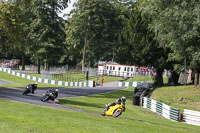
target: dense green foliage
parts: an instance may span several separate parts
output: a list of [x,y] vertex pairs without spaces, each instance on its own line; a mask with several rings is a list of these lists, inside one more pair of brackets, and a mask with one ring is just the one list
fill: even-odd
[[[112,1],[102,0],[80,0],[75,4],[75,8],[70,13],[71,18],[69,18],[68,22],[66,25],[66,32],[67,36],[66,40],[67,46],[71,54],[71,60],[79,61],[80,62],[81,57],[82,59],[82,64],[84,67],[86,63],[87,66],[92,66],[96,65],[97,67],[97,62],[100,60],[111,60],[113,56],[113,52],[116,48],[115,44],[117,39],[118,26],[120,22],[119,21],[117,17],[120,12],[120,10],[113,6]],[[79,53],[82,53],[83,57],[79,56],[82,55]],[[74,54],[71,53],[76,53]]]
[[[58,12],[63,9],[67,7],[67,0],[59,0],[55,1],[47,0],[39,1],[41,0],[33,0],[28,2],[19,0],[15,2],[1,2],[0,5],[1,12],[0,15],[1,23],[0,32],[1,36],[0,40],[1,42],[2,51],[6,51],[8,54],[2,54],[3,58],[8,58],[13,57],[12,55],[18,56],[19,55],[23,55],[21,56],[28,55],[32,58],[28,59],[39,65],[42,63],[55,64],[59,62],[62,54],[64,54],[64,49],[65,45],[64,42],[66,37],[64,31],[64,22],[63,18],[58,17]],[[7,55],[9,54],[10,52],[11,56]]]
[[14,2],[10,1],[0,1],[0,58],[22,58],[22,65],[24,65],[24,58],[30,62],[39,64],[44,64],[48,70],[49,65],[61,63],[81,66],[96,66],[99,60],[109,61],[113,59],[119,63],[143,66],[153,67],[157,70],[156,82],[159,86],[163,84],[162,73],[164,69],[170,70],[175,78],[179,73],[191,68],[195,70],[196,74],[196,82],[198,73],[200,61],[200,50],[199,46],[200,40],[200,4],[199,0],[184,1],[174,0],[165,1],[163,0],[108,0],[79,0],[75,2],[74,7],[66,21],[57,14],[62,10],[67,8],[68,0],[32,0],[28,1],[18,0]]
[[187,1],[171,0],[167,1],[163,0],[141,0],[141,7],[142,15],[146,15],[151,16],[152,21],[148,25],[149,29],[153,31],[156,35],[154,39],[158,41],[159,46],[165,49],[170,49],[170,52],[166,54],[168,54],[168,61],[172,61],[173,68],[172,71],[176,71],[178,72],[183,71],[183,66],[194,69],[198,72],[199,68],[199,64],[200,58],[199,59],[200,29],[200,20],[199,16],[200,12],[200,4],[199,0],[191,0],[193,1],[185,0]]

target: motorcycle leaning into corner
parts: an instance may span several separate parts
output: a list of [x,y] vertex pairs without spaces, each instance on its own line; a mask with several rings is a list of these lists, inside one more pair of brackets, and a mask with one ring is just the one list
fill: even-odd
[[34,92],[37,88],[37,81],[36,83],[27,85],[24,91],[23,90],[23,95],[28,95],[26,94],[30,93],[34,94]]
[[51,90],[47,91],[44,95],[43,93],[43,98],[42,96],[41,101],[45,102],[49,100],[53,101],[57,98],[58,94],[58,89],[54,90]]
[[125,106],[122,102],[121,104],[117,104],[113,106],[110,106],[108,110],[107,109],[107,104],[105,109],[104,109],[102,114],[100,115],[105,116],[111,116],[115,118],[121,115],[123,111],[124,113],[125,111]]

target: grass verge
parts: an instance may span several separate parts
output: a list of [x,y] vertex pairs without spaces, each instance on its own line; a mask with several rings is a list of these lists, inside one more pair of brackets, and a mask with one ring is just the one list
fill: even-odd
[[156,88],[151,97],[152,98],[159,101],[163,102],[174,107],[178,108],[182,110],[184,109],[188,109],[200,111],[200,90],[199,90],[195,87],[192,85],[188,85],[186,86],[168,86]]
[[[39,133],[93,133],[103,133],[110,132],[119,133],[123,132],[130,133],[142,133],[146,132],[151,133],[159,132],[172,133],[185,133],[192,132],[190,133],[200,132],[200,128],[198,127],[176,122],[169,121],[161,117],[156,114],[144,109],[140,107],[132,106],[130,96],[126,104],[127,109],[125,113],[123,113],[119,118],[105,117],[98,115],[88,114],[84,113],[48,107],[17,102],[5,100],[0,100],[0,133],[20,133],[24,132]],[[98,114],[101,112],[104,107],[102,102],[98,101],[104,99],[105,102],[112,101],[117,98],[116,94],[123,92],[123,94],[130,92],[133,89],[128,89],[126,90],[99,95],[96,95],[88,97],[82,97],[78,100],[74,100],[76,98],[68,99],[69,103],[65,105],[74,104],[73,100],[80,104],[79,108],[95,112]],[[114,97],[105,98],[109,95]],[[79,102],[80,99],[84,100],[84,102]]]
[[[25,88],[26,86],[27,85],[35,82],[36,81],[26,79],[24,78],[19,77],[15,76],[12,75],[4,72],[0,71],[0,79],[8,81],[15,83],[16,83],[15,85],[7,84],[1,84],[0,83],[1,87],[8,88]],[[65,87],[63,86],[53,85],[44,83],[38,82],[38,86],[41,88],[45,87],[52,88],[52,87],[56,88],[60,87],[58,88]]]
[[[125,81],[127,82],[140,81],[153,81],[153,78],[152,77],[142,76],[136,76],[138,77],[131,78]],[[168,78],[163,78],[163,83],[166,84],[168,83]]]
[[[88,114],[84,113],[71,111],[67,110],[41,106],[0,99],[0,133],[23,133],[21,132],[30,133],[69,133],[103,133],[110,132],[119,133],[123,132],[130,133],[145,133],[143,132],[153,133],[158,132],[163,133],[189,133],[187,132],[195,133],[200,132],[200,127],[189,125],[182,123],[174,122],[167,120],[160,116],[148,110],[132,105],[132,101],[133,87],[128,89],[121,90],[114,92],[84,97],[60,99],[60,103],[66,106],[77,108],[98,114],[100,114],[104,108],[104,104],[112,102],[121,97],[122,95],[127,97],[126,107],[126,111],[121,116],[117,118],[107,117],[103,117],[99,115]],[[11,81],[21,83],[21,85],[24,84],[24,80],[21,79],[23,78],[11,79],[16,76],[8,77],[0,73],[3,78]],[[44,84],[44,87],[47,87],[48,84]],[[79,107],[76,106],[79,105]]]

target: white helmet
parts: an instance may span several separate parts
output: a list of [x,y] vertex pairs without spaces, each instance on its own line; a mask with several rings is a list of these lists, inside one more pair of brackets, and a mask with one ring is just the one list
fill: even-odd
[[126,97],[124,96],[122,96],[121,99],[122,102],[125,102],[126,101]]
[[54,90],[58,92],[60,90],[58,89]]
[[37,82],[33,83],[36,85],[37,85]]

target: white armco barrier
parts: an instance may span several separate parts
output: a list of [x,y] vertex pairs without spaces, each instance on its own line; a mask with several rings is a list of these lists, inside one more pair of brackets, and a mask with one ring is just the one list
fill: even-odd
[[16,76],[27,79],[39,82],[51,84],[56,85],[69,86],[84,87],[95,87],[95,82],[93,81],[87,80],[89,81],[83,82],[67,82],[63,81],[51,80],[37,77],[24,74],[13,71],[8,69],[2,68],[0,66],[0,71],[7,72],[5,73],[11,74],[15,76]]
[[159,114],[164,117],[170,120],[176,121],[180,121],[180,110],[170,106],[158,101],[145,97],[143,97],[143,107],[152,111]]
[[200,112],[186,109],[184,109],[183,118],[183,119],[185,122],[185,123],[193,125],[200,126]]

